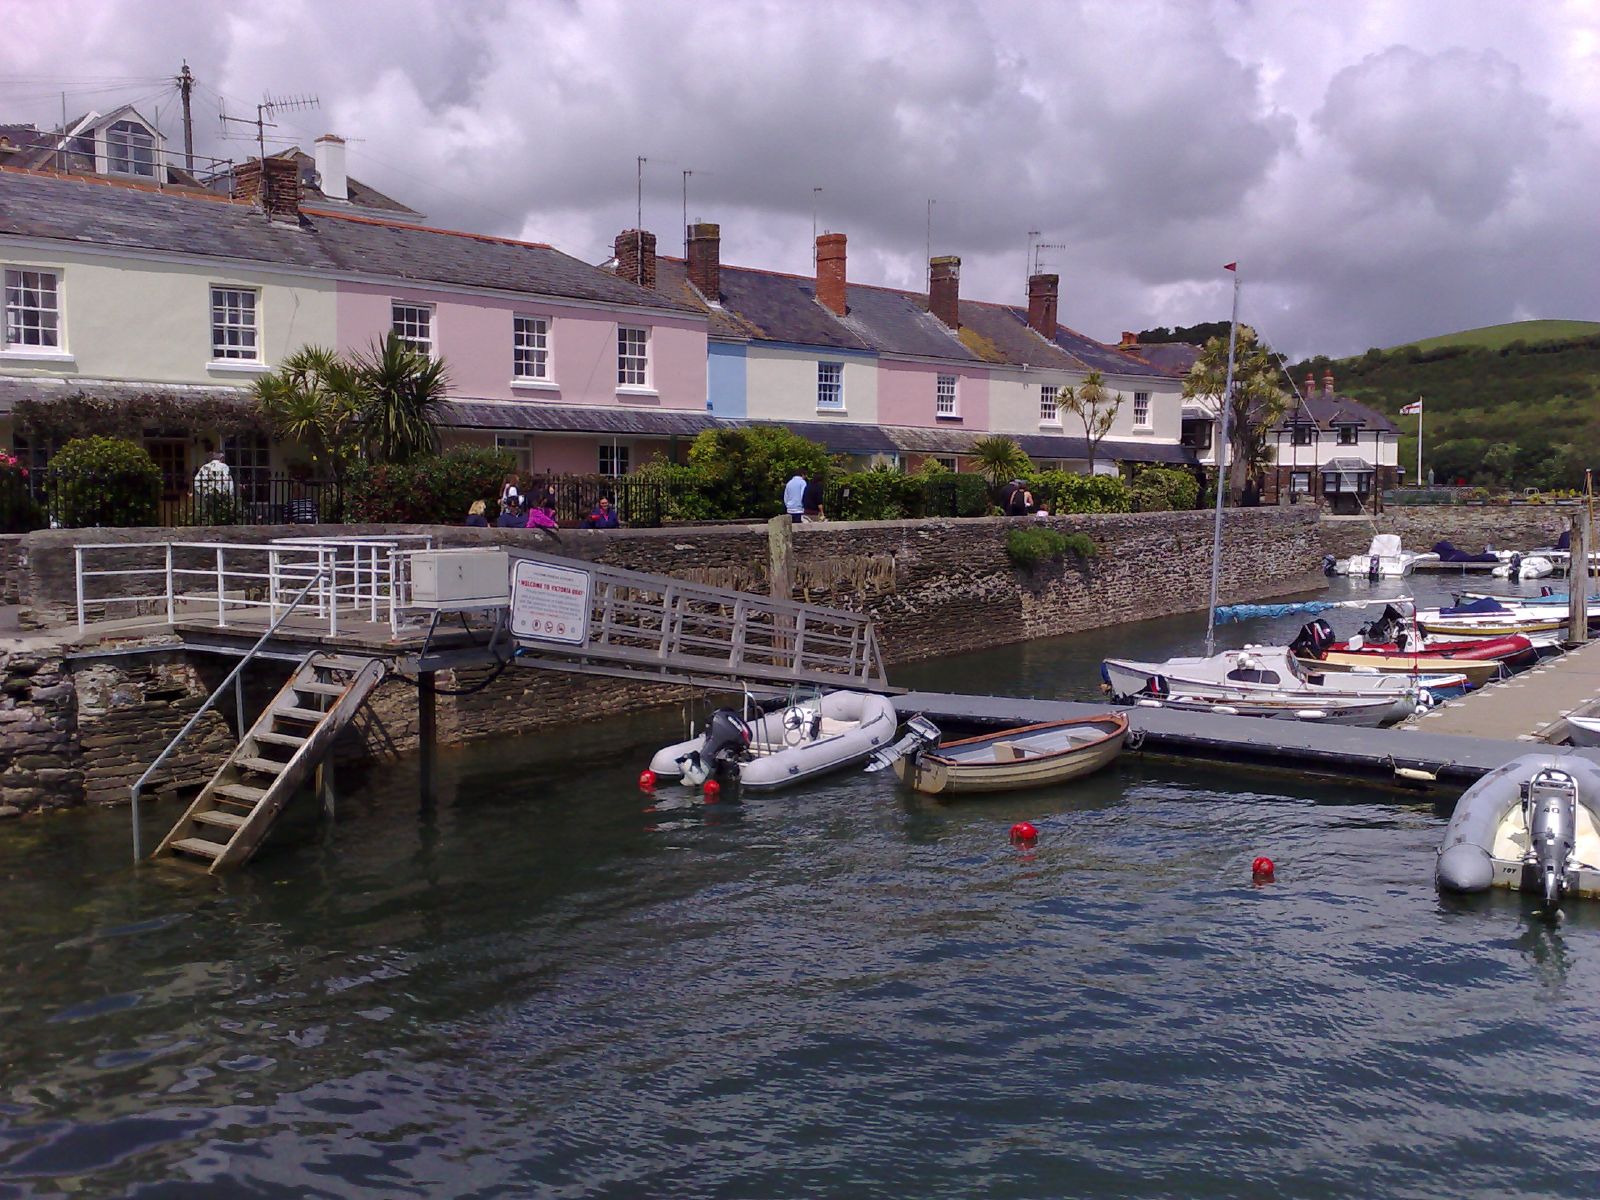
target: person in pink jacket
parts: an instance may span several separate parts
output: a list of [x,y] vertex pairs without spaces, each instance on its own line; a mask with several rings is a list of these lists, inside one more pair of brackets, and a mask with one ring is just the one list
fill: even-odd
[[554,505],[548,499],[537,506],[530,509],[525,527],[530,529],[537,528],[553,530],[559,527],[554,512]]

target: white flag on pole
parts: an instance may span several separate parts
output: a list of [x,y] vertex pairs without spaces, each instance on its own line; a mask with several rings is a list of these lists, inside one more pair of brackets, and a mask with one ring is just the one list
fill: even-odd
[[1420,415],[1423,411],[1423,401],[1420,397],[1416,402],[1402,406],[1399,411],[1404,415]]

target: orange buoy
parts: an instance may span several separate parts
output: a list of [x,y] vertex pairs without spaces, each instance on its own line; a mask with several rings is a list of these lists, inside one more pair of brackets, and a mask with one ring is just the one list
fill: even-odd
[[1251,871],[1253,880],[1257,882],[1272,882],[1274,878],[1275,866],[1270,858],[1263,856],[1258,856],[1252,862]]
[[1035,826],[1029,822],[1023,821],[1012,825],[1010,832],[1010,840],[1013,844],[1026,847],[1034,845],[1038,838],[1038,832]]

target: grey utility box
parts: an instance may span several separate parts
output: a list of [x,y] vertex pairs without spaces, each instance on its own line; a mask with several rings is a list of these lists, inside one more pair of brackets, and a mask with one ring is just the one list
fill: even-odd
[[411,607],[446,610],[504,607],[509,603],[509,557],[505,551],[488,549],[419,552],[411,556]]

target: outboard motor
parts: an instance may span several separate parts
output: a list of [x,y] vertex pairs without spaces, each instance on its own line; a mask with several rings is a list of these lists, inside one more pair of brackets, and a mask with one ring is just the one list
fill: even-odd
[[886,769],[899,760],[908,756],[914,759],[922,753],[939,745],[942,738],[941,730],[920,713],[907,720],[905,734],[893,744],[874,751],[870,756],[865,771],[873,773]]
[[700,747],[677,760],[682,768],[682,783],[697,788],[725,765],[736,761],[749,748],[752,738],[750,727],[736,711],[724,708],[713,711]]
[[1303,626],[1299,634],[1290,645],[1290,652],[1298,657],[1322,658],[1336,639],[1331,626],[1323,618],[1317,618]]
[[1510,560],[1508,572],[1508,579],[1515,581],[1520,581],[1521,577],[1522,561],[1522,556],[1519,551],[1512,555]]
[[1565,886],[1576,835],[1577,785],[1572,775],[1554,768],[1547,768],[1538,772],[1525,787],[1523,807],[1531,844],[1528,860],[1537,870],[1541,892],[1548,909],[1553,910],[1559,903]]
[[1325,576],[1331,576],[1335,574],[1335,570],[1338,560],[1333,554],[1324,554],[1322,561],[1322,569]]
[[1374,554],[1369,557],[1368,569],[1367,574],[1369,580],[1377,580],[1381,575],[1381,556]]

